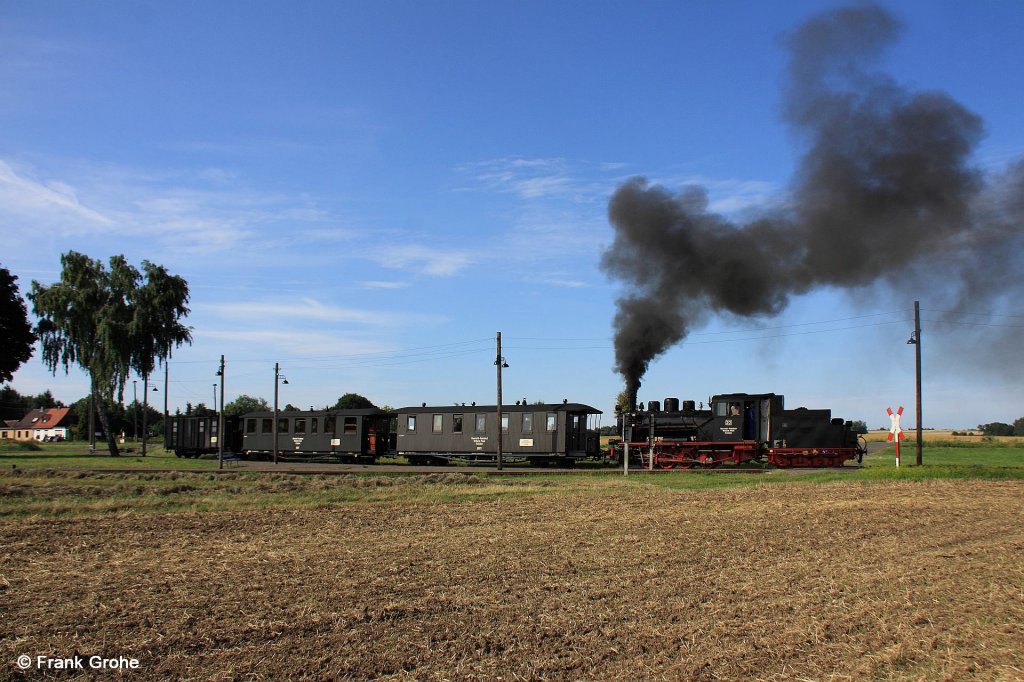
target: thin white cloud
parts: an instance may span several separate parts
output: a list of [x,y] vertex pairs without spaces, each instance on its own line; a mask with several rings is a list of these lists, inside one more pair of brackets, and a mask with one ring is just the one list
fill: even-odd
[[462,189],[468,190],[472,189],[515,194],[525,199],[531,199],[568,194],[576,189],[577,183],[568,172],[568,163],[563,159],[558,158],[542,159],[529,159],[518,157],[506,157],[463,165],[460,170],[470,176],[473,186]]
[[220,318],[246,321],[263,326],[270,322],[281,320],[301,320],[326,323],[364,325],[373,327],[400,326],[411,324],[435,323],[443,321],[440,317],[425,315],[417,313],[385,312],[377,309],[369,310],[350,308],[326,304],[312,298],[303,298],[298,300],[278,301],[236,301],[227,303],[203,304],[195,306],[195,311],[214,314]]
[[114,224],[113,220],[99,211],[84,205],[80,201],[74,187],[62,181],[39,182],[19,173],[5,161],[0,160],[0,220],[4,213],[13,218],[43,219],[47,226],[63,224],[76,225],[76,232],[82,229],[79,221],[84,221],[94,227],[108,228]]
[[206,329],[196,332],[196,336],[224,342],[229,342],[242,351],[251,350],[262,356],[266,356],[268,350],[275,350],[292,357],[339,356],[361,355],[395,350],[387,342],[349,339],[328,333],[306,330],[300,332],[293,330],[221,330]]
[[418,244],[393,244],[381,247],[379,251],[375,251],[369,258],[383,266],[437,276],[454,276],[473,263],[475,259],[469,251],[453,249],[440,249]]
[[543,279],[543,283],[553,286],[572,289],[589,287],[590,285],[584,281],[578,280],[554,278]]
[[407,288],[411,285],[407,282],[375,280],[357,282],[359,286],[365,289],[377,289],[394,290]]

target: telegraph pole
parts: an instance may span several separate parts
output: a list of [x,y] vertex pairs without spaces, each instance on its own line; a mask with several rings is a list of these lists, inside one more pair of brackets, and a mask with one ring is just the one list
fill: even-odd
[[169,358],[165,356],[164,360],[165,370],[164,393],[164,439],[165,449],[169,442],[176,448],[178,444],[169,440],[172,431],[169,422],[169,407],[168,403],[169,383]]
[[915,334],[916,342],[915,346],[916,366],[916,436],[917,440],[916,447],[916,465],[921,466],[923,461],[922,452],[922,402],[921,333],[919,301],[915,301],[914,305],[915,315]]
[[144,378],[144,396],[142,418],[142,436],[141,453],[144,458],[147,454],[147,447],[148,425],[147,415],[148,407],[148,372]]
[[[224,422],[223,415],[225,360],[224,355],[221,355],[220,362],[220,368],[217,373],[220,378],[220,408],[218,412],[218,453],[219,469],[223,469],[224,445]],[[217,409],[216,400],[216,395],[214,408]]]
[[277,465],[278,457],[278,395],[279,391],[278,387],[279,383],[280,369],[279,365],[276,361],[274,371],[275,375],[274,384],[274,404],[272,428],[273,450],[273,463]]
[[504,362],[501,353],[501,332],[498,331],[496,337],[497,354],[495,363],[497,370],[497,470],[502,470],[503,465],[502,458],[503,440],[502,417],[502,369]]

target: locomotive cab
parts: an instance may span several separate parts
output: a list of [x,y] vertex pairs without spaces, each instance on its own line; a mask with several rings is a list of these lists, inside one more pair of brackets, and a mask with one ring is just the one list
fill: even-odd
[[711,440],[715,442],[729,442],[754,441],[761,444],[770,442],[773,417],[781,414],[783,407],[783,397],[772,393],[766,394],[753,394],[737,393],[713,396],[711,402],[713,419],[710,428]]

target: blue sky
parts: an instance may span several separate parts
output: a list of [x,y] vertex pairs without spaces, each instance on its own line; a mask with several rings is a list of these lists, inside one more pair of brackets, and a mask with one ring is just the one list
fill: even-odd
[[[610,412],[622,381],[615,373],[611,322],[622,287],[597,266],[613,237],[606,206],[617,185],[638,174],[674,190],[693,183],[708,188],[712,209],[730,216],[778,203],[801,153],[781,114],[786,58],[781,37],[818,12],[839,6],[828,2],[4,2],[0,6],[0,263],[18,277],[22,289],[58,278],[60,253],[72,249],[103,259],[122,253],[135,265],[148,258],[190,281],[194,344],[174,354],[169,387],[157,376],[157,403],[211,402],[219,355],[227,357],[227,400],[243,393],[272,399],[274,362],[288,378],[280,403],[322,406],[351,390],[388,405],[495,401],[494,334],[504,332],[504,400],[578,401]],[[885,407],[914,404],[912,309],[919,298],[924,312],[925,426],[962,427],[1024,416],[1020,358],[1008,354],[1003,371],[990,371],[970,357],[992,353],[978,339],[1024,326],[1024,309],[1009,304],[938,323],[947,304],[910,280],[903,286],[842,292],[822,289],[796,298],[775,318],[712,320],[651,365],[639,399],[705,399],[714,392],[783,392],[789,406],[831,407],[836,415],[886,425]],[[985,173],[997,173],[1024,155],[1023,3],[930,1],[883,4],[907,25],[882,66],[911,89],[942,90],[984,119],[985,135],[972,160]],[[17,372],[12,385],[24,394],[48,389],[69,403],[86,393],[82,373],[50,375],[36,356]]]

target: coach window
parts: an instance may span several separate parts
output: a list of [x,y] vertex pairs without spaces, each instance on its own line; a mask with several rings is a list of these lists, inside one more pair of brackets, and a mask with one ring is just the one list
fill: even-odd
[[409,415],[407,419],[407,431],[414,432],[416,429],[416,415]]
[[508,413],[504,413],[501,417],[501,427],[502,433],[508,433],[509,429],[509,417]]
[[294,423],[295,427],[294,432],[295,434],[304,435],[306,432],[306,418],[296,418]]
[[198,429],[199,433],[205,433],[205,429],[206,425],[205,421],[201,420],[200,420],[198,424],[199,428]]
[[434,433],[441,433],[442,429],[443,415],[441,414],[433,414],[432,431]]
[[463,415],[457,414],[453,416],[453,433],[459,434],[463,433]]
[[315,418],[311,418],[310,431],[311,434],[318,434],[319,430],[318,431],[319,422],[318,418],[313,417]]
[[289,422],[288,418],[278,418],[278,433],[289,433]]
[[257,420],[254,418],[250,418],[246,420],[246,434],[255,434],[257,431]]
[[324,418],[324,434],[334,434],[336,427],[336,416],[331,415]]
[[263,418],[261,421],[261,434],[271,434],[273,430],[273,422],[272,418]]
[[343,435],[357,435],[357,417],[345,417],[343,423]]
[[557,431],[557,413],[547,413],[546,420],[546,428],[548,432],[552,432]]
[[486,432],[486,420],[487,422],[486,414],[477,414],[475,421],[475,429],[477,433],[482,433]]
[[523,413],[522,418],[522,433],[533,433],[533,413]]

